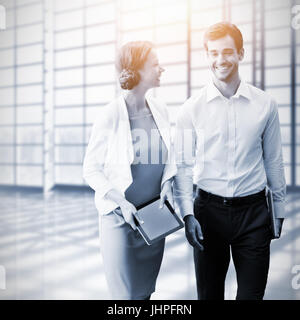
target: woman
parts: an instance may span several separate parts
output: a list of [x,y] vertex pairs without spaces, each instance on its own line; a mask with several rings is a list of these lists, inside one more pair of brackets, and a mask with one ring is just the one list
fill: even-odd
[[133,217],[137,206],[161,195],[160,207],[167,198],[172,203],[171,179],[176,173],[176,166],[171,159],[170,144],[170,129],[165,105],[157,99],[145,96],[148,90],[160,86],[160,76],[164,70],[159,64],[157,56],[152,44],[145,41],[129,42],[121,48],[116,65],[120,75],[121,88],[127,90],[124,94],[101,109],[93,127],[84,162],[84,177],[87,182],[95,191],[95,202],[101,218],[99,229],[101,241],[101,251],[103,258],[106,277],[113,299],[147,300],[155,290],[156,279],[162,262],[165,241],[161,240],[155,244],[148,246],[138,232]]

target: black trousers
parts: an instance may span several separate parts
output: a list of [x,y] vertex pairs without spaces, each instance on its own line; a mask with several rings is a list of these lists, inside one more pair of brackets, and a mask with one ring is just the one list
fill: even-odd
[[198,296],[198,300],[224,300],[225,279],[230,261],[230,249],[231,249],[233,261],[236,271],[238,288],[236,300],[259,300],[263,299],[268,275],[270,255],[270,243],[271,239],[270,220],[268,214],[266,200],[262,198],[247,204],[241,204],[227,205],[217,202],[209,195],[198,195],[195,200],[194,205],[194,213],[201,226],[204,238],[203,242],[204,248],[202,252],[194,248],[194,257]]

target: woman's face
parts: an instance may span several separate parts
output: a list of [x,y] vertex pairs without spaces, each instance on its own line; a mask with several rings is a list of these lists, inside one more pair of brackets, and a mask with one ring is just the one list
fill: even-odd
[[147,87],[148,88],[159,87],[160,85],[160,79],[161,75],[164,70],[159,64],[158,58],[156,52],[152,49],[150,52],[146,61],[143,68],[139,70],[139,71],[141,78],[141,83],[142,85]]

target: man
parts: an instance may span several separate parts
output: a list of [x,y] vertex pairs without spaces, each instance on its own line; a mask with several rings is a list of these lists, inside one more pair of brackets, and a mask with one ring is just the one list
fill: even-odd
[[[239,75],[239,63],[244,57],[243,39],[240,30],[234,25],[227,22],[221,22],[208,28],[204,37],[204,45],[212,79],[198,94],[189,98],[183,106],[178,118],[175,145],[178,170],[174,185],[175,198],[184,217],[187,239],[194,248],[194,257],[198,295],[198,299],[224,299],[224,291],[225,279],[229,264],[231,250],[237,277],[238,288],[236,299],[263,299],[268,273],[269,266],[271,233],[270,228],[270,220],[265,195],[266,185],[273,191],[277,228],[281,231],[284,215],[285,183],[281,144],[280,127],[276,102],[266,93],[244,82]],[[193,205],[193,168],[195,182],[197,186],[197,195]],[[192,137],[187,143],[186,137]]]

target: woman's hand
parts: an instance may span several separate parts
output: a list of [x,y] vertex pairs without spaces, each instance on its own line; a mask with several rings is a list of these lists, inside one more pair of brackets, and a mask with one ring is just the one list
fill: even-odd
[[174,203],[172,188],[172,185],[170,180],[169,180],[165,182],[161,191],[160,198],[160,204],[159,208],[162,209],[164,206],[164,202],[167,200],[173,208],[175,208]]
[[136,230],[136,225],[134,221],[133,214],[137,212],[135,206],[124,198],[124,200],[119,203],[124,219],[133,229],[134,230]]
[[111,200],[115,202],[119,205],[120,208],[125,221],[127,223],[135,230],[136,230],[136,225],[134,221],[133,214],[137,211],[134,205],[125,199],[125,197],[118,191],[113,189],[106,193],[106,198]]

